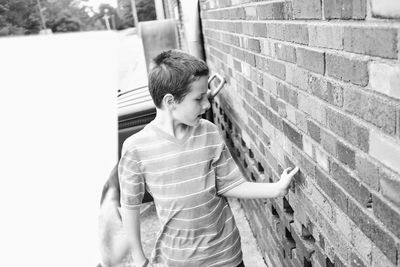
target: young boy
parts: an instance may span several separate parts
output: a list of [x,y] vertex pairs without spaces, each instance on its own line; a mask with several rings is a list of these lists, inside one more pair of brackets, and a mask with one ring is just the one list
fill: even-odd
[[[135,266],[219,266],[230,267],[243,266],[240,237],[226,197],[245,198],[270,198],[286,195],[294,174],[298,171],[297,167],[288,174],[289,168],[283,172],[279,181],[275,183],[252,183],[245,180],[237,167],[215,125],[201,117],[210,106],[207,93],[207,81],[209,70],[205,62],[185,53],[175,50],[160,53],[154,60],[154,66],[149,74],[149,89],[157,110],[156,118],[141,131],[128,138],[124,143],[118,170],[121,192],[121,212],[124,228],[131,246]],[[139,208],[146,189],[153,196],[158,216],[162,226],[158,234],[150,265],[143,252],[140,237]]]

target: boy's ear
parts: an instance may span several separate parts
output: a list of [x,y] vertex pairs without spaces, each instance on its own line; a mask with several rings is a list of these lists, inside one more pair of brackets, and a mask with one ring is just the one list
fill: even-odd
[[163,102],[164,106],[171,110],[171,109],[175,108],[175,100],[173,95],[171,94],[166,94],[163,98]]

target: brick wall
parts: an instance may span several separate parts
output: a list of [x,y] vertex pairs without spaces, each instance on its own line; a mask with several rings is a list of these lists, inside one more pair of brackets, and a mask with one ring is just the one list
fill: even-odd
[[400,266],[400,73],[399,54],[400,2],[396,0],[315,0],[256,1],[244,0],[201,0],[200,5],[207,62],[213,71],[227,77],[227,85],[214,103],[215,121],[221,128],[238,163],[249,180],[264,182],[276,181],[283,168],[297,164],[301,170],[287,197],[270,200],[241,201],[267,266]]

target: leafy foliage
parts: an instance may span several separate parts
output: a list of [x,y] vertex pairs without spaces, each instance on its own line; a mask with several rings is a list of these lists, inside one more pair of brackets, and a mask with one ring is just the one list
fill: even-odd
[[[135,26],[132,13],[132,0],[118,0],[118,10],[107,4],[102,4],[97,12],[87,5],[85,5],[86,0],[0,0],[0,36],[17,35],[38,34],[40,30],[45,28],[50,29],[55,33],[60,32],[99,30],[106,29],[105,19],[108,17],[111,28],[119,30]],[[137,13],[139,21],[155,20],[156,16],[154,0],[133,0],[136,4]],[[43,25],[40,14],[42,14],[45,25]],[[41,13],[39,9],[38,1],[40,1]]]
[[[139,22],[142,21],[156,20],[156,13],[154,0],[135,0],[136,5],[136,9]],[[122,21],[124,27],[135,27],[134,22],[132,10],[132,0],[118,0],[118,12]]]
[[40,19],[37,8],[36,3],[32,1],[22,0],[0,0],[0,36],[10,35],[14,35],[35,34],[39,32],[41,28],[40,23]]

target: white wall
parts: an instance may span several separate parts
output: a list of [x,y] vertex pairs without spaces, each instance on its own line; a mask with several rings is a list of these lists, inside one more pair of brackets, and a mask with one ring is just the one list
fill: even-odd
[[117,121],[116,102],[117,80],[117,59],[115,55],[117,44],[116,32],[93,32],[26,37],[0,38],[0,209],[0,266],[96,266],[99,261],[97,242],[97,219],[101,189],[117,159]]

